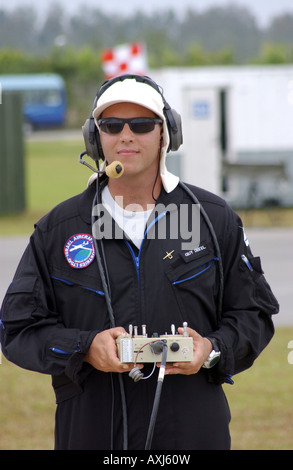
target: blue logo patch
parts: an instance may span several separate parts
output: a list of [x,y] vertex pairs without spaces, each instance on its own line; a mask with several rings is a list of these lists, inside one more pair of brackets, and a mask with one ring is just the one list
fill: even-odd
[[87,267],[94,260],[95,256],[95,252],[92,235],[82,233],[80,234],[76,234],[69,238],[64,247],[64,252],[66,259],[70,266],[78,269]]

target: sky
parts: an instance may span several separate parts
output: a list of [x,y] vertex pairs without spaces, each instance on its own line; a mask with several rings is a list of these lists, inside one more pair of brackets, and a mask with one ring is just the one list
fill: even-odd
[[[73,12],[77,12],[80,6],[96,7],[109,14],[113,11],[120,14],[130,14],[138,10],[142,12],[150,13],[158,9],[163,9],[172,8],[180,15],[188,6],[200,12],[205,10],[212,6],[225,6],[233,4],[247,7],[255,16],[260,26],[266,26],[272,17],[287,12],[293,13],[293,0],[148,0],[144,1],[138,0],[72,0],[64,2],[64,0],[58,0],[64,9]],[[8,10],[10,11],[19,6],[24,6],[28,5],[36,7],[37,10],[45,12],[50,5],[54,3],[54,0],[10,0],[7,2],[4,0],[0,0],[0,9]]]

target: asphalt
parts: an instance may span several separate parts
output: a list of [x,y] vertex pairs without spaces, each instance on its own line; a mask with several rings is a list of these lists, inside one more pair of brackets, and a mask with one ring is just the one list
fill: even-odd
[[[280,313],[274,317],[275,326],[293,326],[293,287],[292,283],[293,277],[293,228],[266,228],[260,229],[253,228],[245,230],[253,252],[255,256],[260,256],[262,260],[262,265],[265,276],[280,304]],[[0,238],[0,302],[1,304],[6,291],[11,281],[22,254],[29,240],[29,236]]]

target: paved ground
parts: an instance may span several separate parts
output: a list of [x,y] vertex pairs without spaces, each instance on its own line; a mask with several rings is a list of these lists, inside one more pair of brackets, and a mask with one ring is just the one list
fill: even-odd
[[[271,286],[280,304],[280,312],[275,318],[275,326],[293,326],[293,228],[288,229],[283,228],[266,229],[247,229],[246,232],[255,256],[261,256],[263,268],[267,279]],[[0,238],[0,303],[2,303],[2,299],[11,280],[29,237],[16,237],[14,238]]]

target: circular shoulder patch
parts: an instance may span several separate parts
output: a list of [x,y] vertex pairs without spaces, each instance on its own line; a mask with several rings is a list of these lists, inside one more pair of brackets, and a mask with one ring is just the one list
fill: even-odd
[[82,233],[71,236],[66,243],[64,247],[64,252],[66,259],[70,266],[78,269],[87,267],[94,260],[95,256],[95,252],[92,235]]

